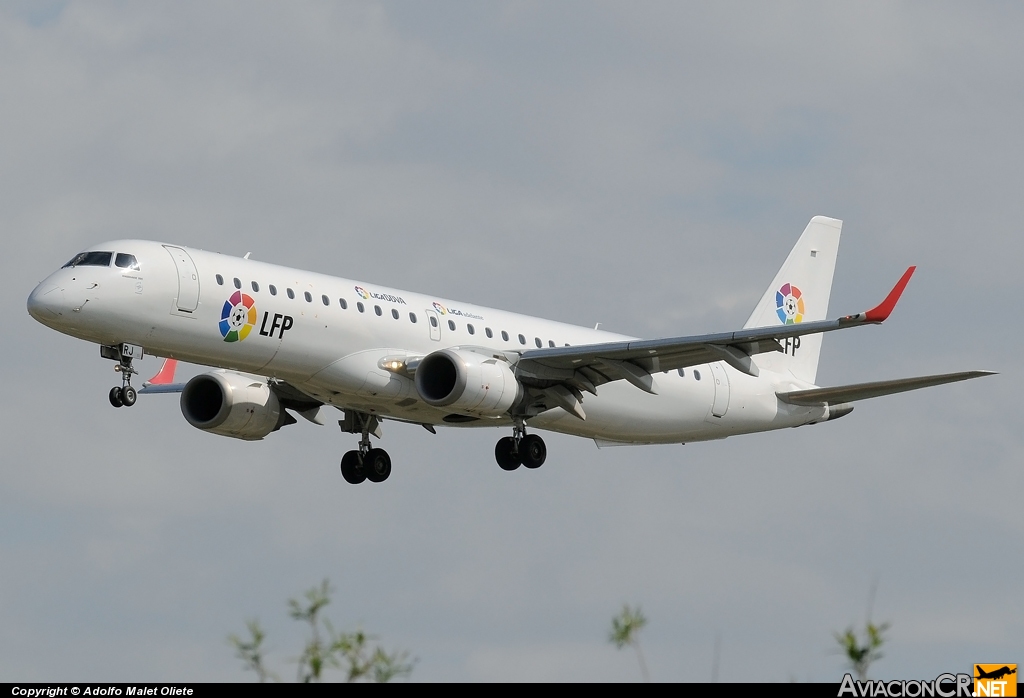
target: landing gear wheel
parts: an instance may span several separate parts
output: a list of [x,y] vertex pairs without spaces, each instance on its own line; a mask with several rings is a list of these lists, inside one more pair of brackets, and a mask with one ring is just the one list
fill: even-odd
[[545,462],[546,456],[546,446],[542,438],[534,433],[523,437],[519,445],[519,454],[525,467],[532,469],[538,468]]
[[120,398],[124,406],[131,407],[136,403],[137,397],[137,392],[130,384],[121,389]]
[[385,481],[391,473],[392,468],[391,463],[391,459],[385,450],[376,448],[370,450],[363,458],[363,470],[367,479],[375,483],[379,483]]
[[346,482],[353,484],[359,484],[366,480],[367,476],[359,460],[359,452],[355,450],[344,453],[340,466],[341,473]]
[[122,389],[118,387],[113,387],[110,391],[108,395],[109,400],[111,405],[116,408],[119,408],[123,406],[122,393]]
[[495,447],[495,458],[498,464],[503,470],[512,471],[518,468],[521,464],[520,453],[517,449],[515,440],[511,437],[504,437],[499,439]]

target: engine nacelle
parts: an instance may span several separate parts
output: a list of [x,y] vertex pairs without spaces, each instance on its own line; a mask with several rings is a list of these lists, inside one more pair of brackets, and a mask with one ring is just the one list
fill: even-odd
[[260,440],[283,424],[286,415],[276,396],[264,381],[232,372],[214,372],[197,375],[187,383],[181,395],[180,402],[181,410],[186,420],[195,427],[216,434],[246,440]]
[[420,397],[429,405],[447,408],[455,412],[479,416],[497,417],[507,413],[522,396],[523,390],[507,362],[485,355],[457,349],[445,349],[430,354],[421,360],[416,369],[415,384]]

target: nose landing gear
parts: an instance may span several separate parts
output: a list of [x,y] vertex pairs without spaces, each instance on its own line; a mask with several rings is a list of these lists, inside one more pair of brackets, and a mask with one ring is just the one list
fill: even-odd
[[100,346],[101,357],[119,361],[114,370],[122,374],[122,386],[113,388],[109,391],[108,398],[111,405],[116,408],[124,406],[131,407],[137,402],[137,392],[131,385],[131,376],[138,373],[133,366],[133,359],[142,357],[143,352],[142,348],[134,345],[124,344],[119,346]]
[[497,442],[495,449],[495,458],[498,464],[503,470],[510,471],[517,469],[521,465],[531,469],[539,468],[546,461],[546,446],[542,438],[535,434],[526,434],[524,421],[520,419],[514,424],[512,437],[504,437]]

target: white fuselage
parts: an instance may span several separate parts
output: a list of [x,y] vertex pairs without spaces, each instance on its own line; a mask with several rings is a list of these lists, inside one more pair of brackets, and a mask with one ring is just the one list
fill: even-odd
[[[136,344],[150,354],[283,380],[326,404],[420,424],[449,426],[448,411],[423,403],[412,380],[381,369],[378,362],[387,357],[422,356],[447,347],[482,347],[515,360],[518,352],[539,347],[592,344],[624,340],[624,336],[395,289],[195,249],[136,240],[106,242],[89,249],[134,255],[139,269],[110,266],[75,266],[55,271],[33,291],[28,303],[32,317],[60,332],[102,345]],[[532,427],[613,442],[640,443],[673,443],[704,440],[811,423],[827,418],[827,407],[798,407],[780,402],[775,392],[811,387],[790,375],[763,368],[756,378],[718,362],[655,375],[656,394],[647,393],[622,380],[601,385],[596,396],[585,396],[585,421],[558,407],[528,419]],[[249,297],[254,312],[248,317],[222,319],[226,304],[237,291]],[[509,425],[510,417],[457,423],[466,426]]]

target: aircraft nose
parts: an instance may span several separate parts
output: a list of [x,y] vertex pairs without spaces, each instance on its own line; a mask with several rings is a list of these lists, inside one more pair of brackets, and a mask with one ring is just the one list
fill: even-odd
[[62,289],[55,284],[45,282],[38,285],[29,296],[27,302],[27,308],[30,315],[38,321],[45,324],[60,317],[64,303],[64,297]]

